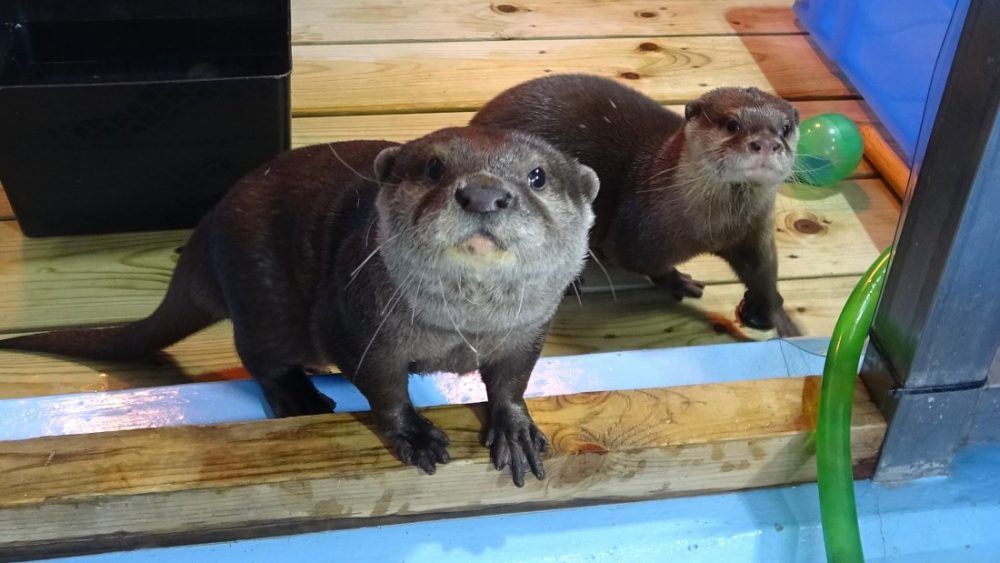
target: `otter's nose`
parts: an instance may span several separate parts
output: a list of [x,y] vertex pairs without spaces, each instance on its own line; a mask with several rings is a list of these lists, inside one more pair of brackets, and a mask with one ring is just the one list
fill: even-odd
[[783,145],[779,142],[771,140],[756,139],[748,143],[748,147],[753,153],[772,154],[780,154],[784,149]]
[[511,193],[501,188],[481,186],[467,186],[455,191],[455,198],[463,210],[473,213],[492,213],[502,211],[510,207],[513,197]]

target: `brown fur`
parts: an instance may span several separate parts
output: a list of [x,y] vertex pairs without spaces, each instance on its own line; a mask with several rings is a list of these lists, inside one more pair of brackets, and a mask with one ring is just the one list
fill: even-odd
[[[471,124],[518,129],[540,136],[594,169],[601,181],[601,193],[595,203],[596,224],[591,237],[591,248],[600,256],[627,269],[645,275],[680,299],[701,296],[704,284],[676,270],[675,265],[703,253],[714,253],[728,261],[748,289],[738,314],[744,323],[755,328],[777,327],[784,336],[799,333],[782,308],[782,299],[777,289],[777,264],[773,223],[774,196],[794,158],[798,111],[784,100],[751,88],[718,88],[687,105],[684,118],[668,111],[651,99],[612,80],[586,75],[555,75],[526,82],[500,94],[478,112]],[[739,175],[735,164],[760,152],[762,145],[786,171],[773,178],[760,171]],[[737,120],[740,129],[730,133],[726,125],[731,118]],[[715,162],[721,154],[728,160]]]
[[[354,141],[307,147],[287,152],[243,178],[203,220],[183,250],[163,303],[148,318],[116,327],[43,333],[0,341],[0,348],[110,359],[145,357],[223,318],[232,318],[238,354],[249,372],[260,384],[272,412],[279,416],[329,413],[335,405],[315,388],[306,374],[307,367],[335,363],[368,399],[377,428],[399,458],[433,474],[436,464],[448,462],[447,436],[414,410],[406,389],[409,372],[480,370],[490,400],[483,438],[498,469],[510,466],[514,482],[520,486],[528,470],[541,479],[544,473],[540,456],[548,443],[525,409],[523,394],[552,317],[565,289],[582,267],[598,183],[593,171],[561,154],[545,142],[522,133],[474,128],[442,130],[403,145],[380,141]],[[548,180],[542,188],[528,185],[535,167],[544,167]],[[444,164],[440,178],[431,178],[426,170],[433,158]]]

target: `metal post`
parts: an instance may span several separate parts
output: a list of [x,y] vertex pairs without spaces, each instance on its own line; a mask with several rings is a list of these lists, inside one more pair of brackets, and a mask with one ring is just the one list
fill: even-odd
[[[956,449],[969,438],[1000,341],[1000,112],[1000,1],[974,0],[970,3],[919,176],[906,204],[886,285],[872,328],[871,341],[861,374],[889,419],[890,425],[876,475],[877,480],[897,480],[947,472]],[[995,429],[994,439],[1000,442],[1000,428]]]

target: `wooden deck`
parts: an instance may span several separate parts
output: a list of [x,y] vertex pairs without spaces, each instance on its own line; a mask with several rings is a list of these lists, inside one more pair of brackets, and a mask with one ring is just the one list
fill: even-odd
[[[34,556],[172,542],[202,541],[426,518],[669,496],[798,482],[815,478],[812,439],[819,380],[800,377],[663,389],[569,395],[531,400],[532,413],[554,442],[547,480],[516,489],[488,466],[486,450],[477,445],[478,406],[448,406],[427,413],[452,436],[452,462],[431,478],[391,458],[361,416],[350,413],[224,425],[157,428],[0,442],[0,471],[11,484],[0,500],[0,554]],[[674,0],[670,2],[545,0],[488,3],[480,0],[431,1],[293,0],[293,145],[361,138],[409,139],[443,126],[465,124],[475,109],[507,86],[548,73],[579,71],[604,75],[640,89],[673,109],[716,85],[754,85],[792,100],[806,116],[836,110],[860,122],[873,121],[862,100],[822,61],[796,24],[789,0]],[[187,231],[28,239],[21,233],[0,187],[0,336],[58,327],[102,324],[138,318],[151,312],[162,297]],[[786,184],[778,196],[776,222],[781,290],[792,316],[809,335],[828,335],[852,286],[893,236],[899,216],[899,199],[864,162],[850,178],[829,189]],[[741,328],[734,311],[745,289],[721,259],[700,256],[682,269],[709,283],[703,298],[679,304],[641,279],[618,270],[611,273],[617,299],[600,271],[587,270],[581,302],[570,296],[561,308],[543,352],[549,356],[767,339],[775,334]],[[131,363],[77,361],[0,352],[0,399],[244,378],[227,323],[221,323],[168,349],[169,359]],[[859,385],[852,431],[856,477],[870,475],[886,423]]]
[[[581,3],[565,0],[491,4],[474,0],[462,0],[445,9],[429,0],[399,4],[350,1],[293,0],[293,144],[357,138],[409,139],[439,127],[466,123],[472,111],[507,86],[548,73],[580,71],[610,76],[641,90],[674,109],[711,88],[723,85],[755,85],[795,101],[805,116],[828,111],[844,112],[860,122],[872,119],[859,97],[825,64],[796,25],[788,0],[681,0],[662,5],[646,2]],[[132,319],[149,313],[161,298],[186,231],[27,240],[21,233],[6,201],[0,198],[0,333],[9,334],[63,326],[98,324]],[[838,311],[856,279],[891,240],[899,212],[898,201],[865,163],[852,178],[830,189],[786,185],[779,197],[777,218],[781,287],[793,316],[809,335],[829,334]],[[602,273],[588,270],[582,305],[569,298],[560,312],[544,353],[554,355],[770,338],[773,334],[742,329],[735,321],[735,307],[744,289],[722,260],[702,256],[683,267],[710,284],[703,299],[679,305],[639,279],[620,272],[613,273],[619,300],[613,301]],[[108,366],[9,353],[0,354],[0,398],[238,377],[243,375],[229,339],[230,329],[224,323],[171,349],[177,365]]]

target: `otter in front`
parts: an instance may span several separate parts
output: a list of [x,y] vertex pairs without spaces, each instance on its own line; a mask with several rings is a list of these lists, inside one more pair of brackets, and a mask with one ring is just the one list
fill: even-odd
[[413,408],[407,389],[408,373],[480,371],[489,397],[483,437],[496,469],[510,468],[514,482],[520,487],[528,470],[539,479],[545,476],[541,456],[549,444],[526,410],[523,394],[562,293],[582,269],[598,186],[596,173],[526,133],[469,127],[442,130],[402,145],[381,141],[353,141],[290,150],[242,179],[200,223],[182,252],[163,302],[148,318],[115,327],[48,332],[0,341],[0,347],[104,359],[143,358],[223,318],[232,318],[238,356],[259,384],[273,413],[279,417],[332,412],[334,404],[313,386],[306,369],[336,363],[369,401],[374,421],[388,445],[400,459],[433,474],[438,463],[448,463],[447,436]]
[[782,307],[783,300],[777,289],[777,264],[773,218],[776,193],[782,183],[791,176],[797,139],[798,111],[789,102],[754,88],[719,88],[687,104],[683,118],[669,111],[645,95],[609,79],[586,75],[555,75],[526,82],[501,93],[475,115],[471,124],[515,129],[536,134],[595,170],[601,181],[601,191],[595,203],[596,223],[589,243],[597,255],[624,268],[647,276],[678,299],[702,296],[704,284],[677,270],[675,265],[703,253],[717,254],[728,262],[747,288],[737,315],[745,325],[758,329],[775,328],[786,337],[800,333]]

